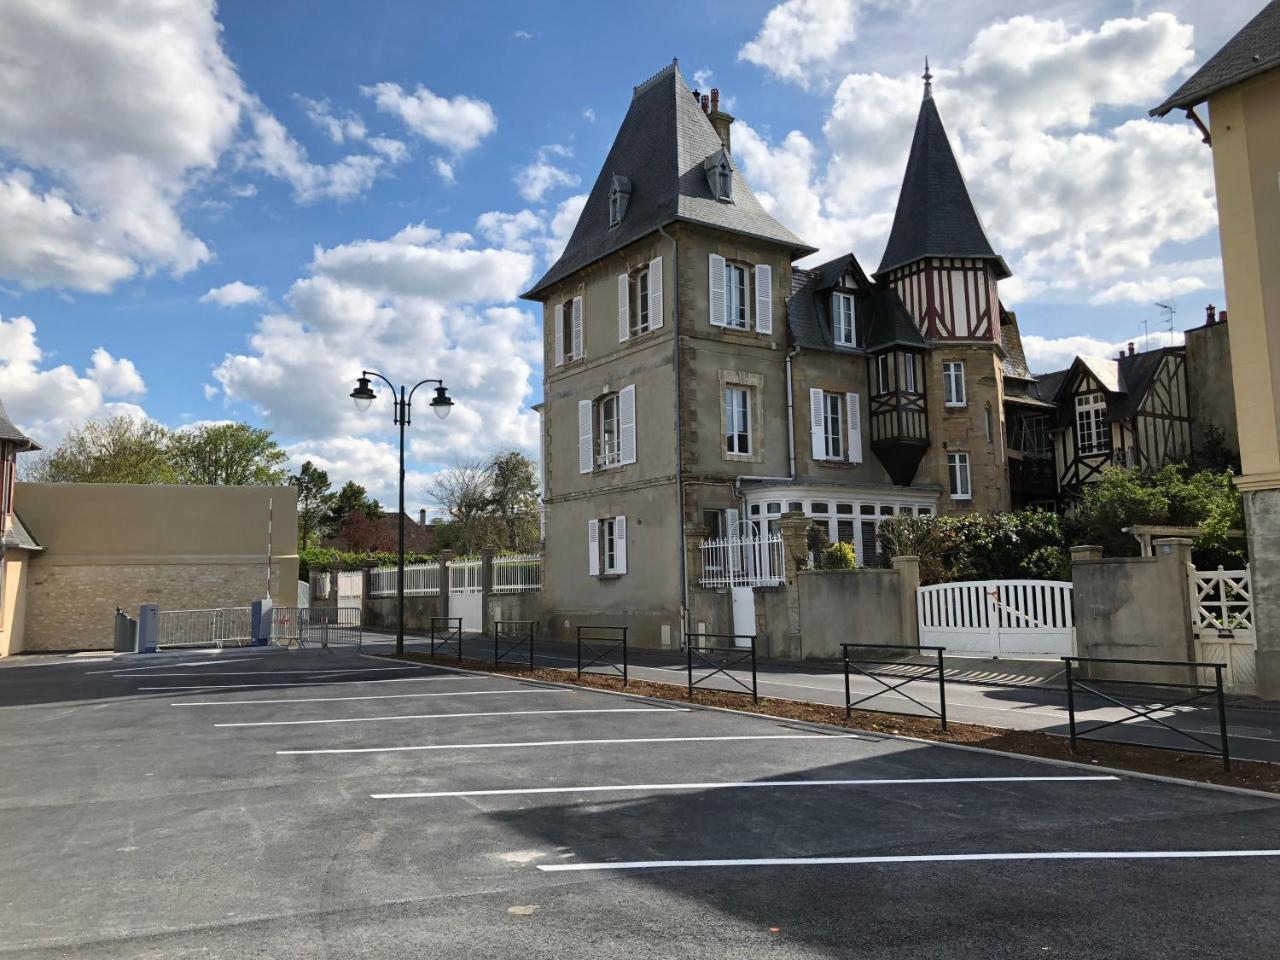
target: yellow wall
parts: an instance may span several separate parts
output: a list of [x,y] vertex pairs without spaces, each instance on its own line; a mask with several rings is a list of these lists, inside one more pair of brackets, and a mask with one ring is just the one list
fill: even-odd
[[1280,71],[1272,71],[1211,97],[1209,108],[1225,279],[1228,302],[1232,365],[1243,470],[1240,485],[1243,489],[1280,488],[1280,183]]
[[273,515],[271,596],[278,606],[297,605],[296,494],[292,487],[258,487],[19,483],[14,502],[27,528],[45,549],[30,560],[27,571],[25,636],[8,651],[90,649],[111,647],[114,609],[119,606],[135,616],[140,603],[158,603],[164,610],[246,605],[266,595],[269,503]]
[[25,601],[29,556],[28,551],[9,549],[0,561],[3,565],[3,575],[0,579],[0,628],[0,658],[23,649]]

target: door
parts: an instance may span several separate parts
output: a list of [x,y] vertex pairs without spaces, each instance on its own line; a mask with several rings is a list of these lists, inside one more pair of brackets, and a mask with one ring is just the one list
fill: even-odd
[[462,628],[464,632],[478,632],[483,629],[482,602],[481,561],[477,560],[453,561],[448,565],[449,577],[449,617],[462,618]]
[[748,638],[756,634],[754,591],[752,587],[736,586],[731,588],[733,631],[735,638],[735,646],[749,648],[751,644]]

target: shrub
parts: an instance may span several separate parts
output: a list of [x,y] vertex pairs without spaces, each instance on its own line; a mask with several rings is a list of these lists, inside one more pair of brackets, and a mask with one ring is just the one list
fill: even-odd
[[830,570],[842,570],[855,569],[857,566],[855,550],[851,544],[841,542],[837,542],[829,545],[821,554],[821,569]]

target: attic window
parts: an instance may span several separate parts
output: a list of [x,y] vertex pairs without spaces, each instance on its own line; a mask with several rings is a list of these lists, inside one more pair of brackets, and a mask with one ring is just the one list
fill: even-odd
[[704,169],[713,198],[718,201],[731,202],[732,168],[726,152],[722,149],[706,159],[704,163]]
[[609,215],[610,227],[617,226],[625,215],[631,190],[631,185],[628,178],[620,175],[614,175],[612,179],[609,196]]

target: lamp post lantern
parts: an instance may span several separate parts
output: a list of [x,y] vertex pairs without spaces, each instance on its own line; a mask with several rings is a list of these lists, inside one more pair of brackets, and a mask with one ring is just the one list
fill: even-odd
[[435,393],[429,405],[440,419],[446,419],[454,403],[441,379],[424,379],[408,389],[403,384],[397,389],[383,374],[365,370],[357,380],[357,385],[350,395],[359,411],[367,411],[377,395],[370,385],[370,378],[375,377],[385,382],[392,392],[393,402],[393,423],[399,427],[399,480],[398,551],[396,652],[398,656],[404,654],[404,633],[405,611],[404,587],[405,545],[405,429],[411,422],[411,400],[417,389],[426,384],[436,384]]

